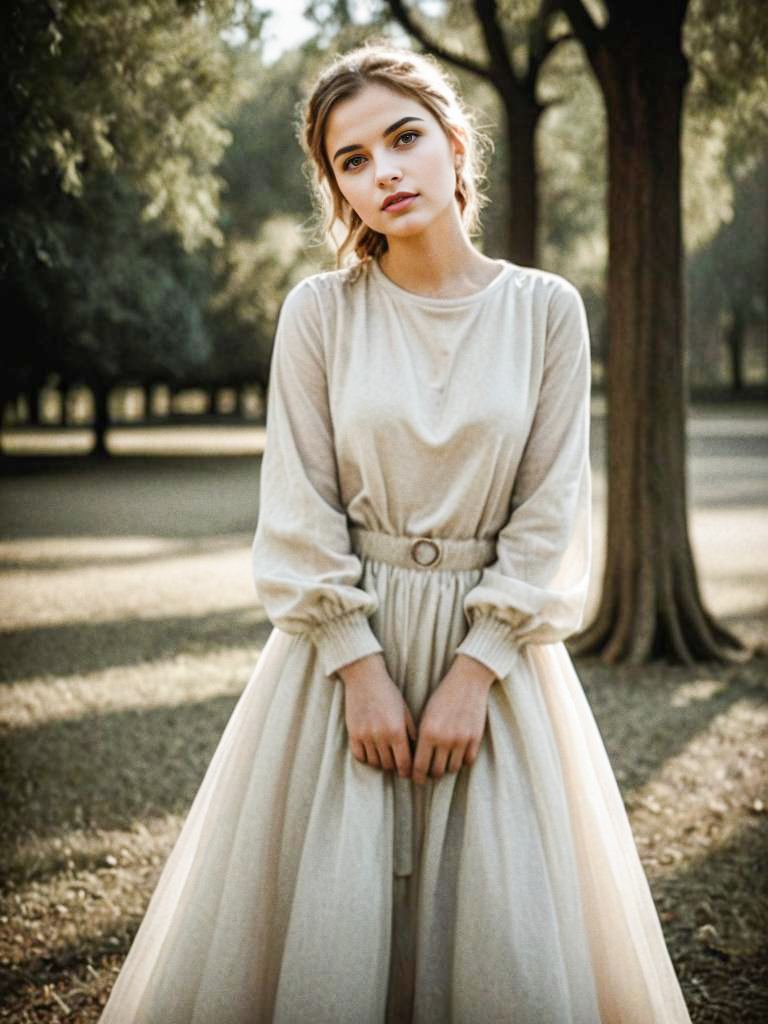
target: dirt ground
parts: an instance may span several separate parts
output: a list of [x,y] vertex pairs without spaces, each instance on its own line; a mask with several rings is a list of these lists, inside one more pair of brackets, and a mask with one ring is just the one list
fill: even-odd
[[[96,1021],[224,726],[269,632],[250,580],[249,549],[257,514],[258,468],[254,458],[147,458],[129,456],[102,467],[77,458],[3,460],[0,503],[1,757],[3,812],[0,822],[0,1020],[23,1022]],[[768,657],[763,654],[740,666],[610,668],[583,658],[575,662],[611,759],[694,1024],[768,1021]],[[725,444],[695,466],[691,530],[705,599],[710,609],[745,641],[768,645],[766,491],[753,486],[749,446],[737,449],[746,462],[737,470]],[[718,459],[730,466],[729,500],[717,501]],[[603,496],[598,473],[595,490],[596,513]],[[595,549],[600,558],[599,513]]]

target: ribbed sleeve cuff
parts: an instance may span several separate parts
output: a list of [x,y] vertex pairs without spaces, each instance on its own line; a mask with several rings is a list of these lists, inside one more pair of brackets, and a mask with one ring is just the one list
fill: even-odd
[[324,672],[330,676],[345,665],[369,654],[383,652],[383,647],[373,632],[368,616],[361,610],[346,613],[320,625],[309,632],[309,637],[316,646]]
[[519,654],[519,644],[515,641],[513,627],[492,615],[478,615],[474,620],[461,644],[456,648],[456,653],[461,653],[474,658],[489,667],[498,679],[502,679],[510,673]]

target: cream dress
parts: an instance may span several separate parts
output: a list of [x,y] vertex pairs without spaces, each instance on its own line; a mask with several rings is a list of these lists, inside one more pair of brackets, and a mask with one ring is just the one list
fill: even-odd
[[[427,298],[395,286],[375,261],[359,276],[348,269],[311,275],[291,290],[280,311],[271,372],[259,515],[252,551],[255,584],[274,628],[220,740],[101,1018],[103,1024],[502,1024],[684,1024],[688,1015],[604,744],[563,641],[581,625],[590,572],[589,333],[581,294],[562,276],[500,261],[498,275],[480,291],[460,298]],[[475,763],[421,786],[357,761],[348,748],[340,667],[368,653],[381,652],[416,721],[459,650],[493,669],[484,738]]]

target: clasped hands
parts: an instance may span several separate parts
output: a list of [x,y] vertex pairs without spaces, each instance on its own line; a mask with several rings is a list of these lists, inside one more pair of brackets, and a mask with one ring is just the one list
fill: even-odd
[[[456,773],[463,764],[474,764],[485,729],[488,692],[496,677],[487,666],[466,655],[457,654],[451,667],[425,704],[418,727],[401,692],[388,673],[383,655],[377,652],[357,660],[337,671],[345,686],[345,717],[351,752],[358,761],[386,771],[396,771],[402,777],[424,784],[428,775],[440,779],[446,771]],[[416,745],[412,755],[409,739]]]

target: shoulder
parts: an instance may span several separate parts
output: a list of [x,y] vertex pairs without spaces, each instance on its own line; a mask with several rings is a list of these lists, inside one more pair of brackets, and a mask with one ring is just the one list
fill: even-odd
[[299,317],[310,317],[316,322],[331,313],[340,305],[353,300],[358,289],[357,284],[364,275],[355,268],[343,268],[336,270],[319,272],[308,275],[291,288],[284,297],[281,308],[281,314]]
[[336,324],[345,322],[345,314],[350,313],[351,303],[363,292],[362,288],[356,289],[356,277],[347,269],[313,273],[294,284],[283,297],[278,314],[273,350],[278,359],[317,366],[326,364],[331,344],[336,332]]
[[543,346],[545,366],[552,368],[562,367],[564,372],[570,372],[570,368],[577,365],[588,367],[591,359],[591,340],[585,306],[580,292],[573,282],[560,274],[536,268],[517,267],[517,287],[528,292],[530,304]]
[[557,344],[557,339],[562,337],[565,347],[578,346],[579,340],[589,333],[585,306],[581,293],[574,283],[564,276],[554,272],[536,268],[515,266],[516,285],[521,290],[527,292],[537,320],[542,326],[550,344]]
[[557,273],[533,267],[521,266],[514,264],[512,278],[518,290],[530,294],[534,302],[554,311],[584,304],[579,290],[569,279]]

